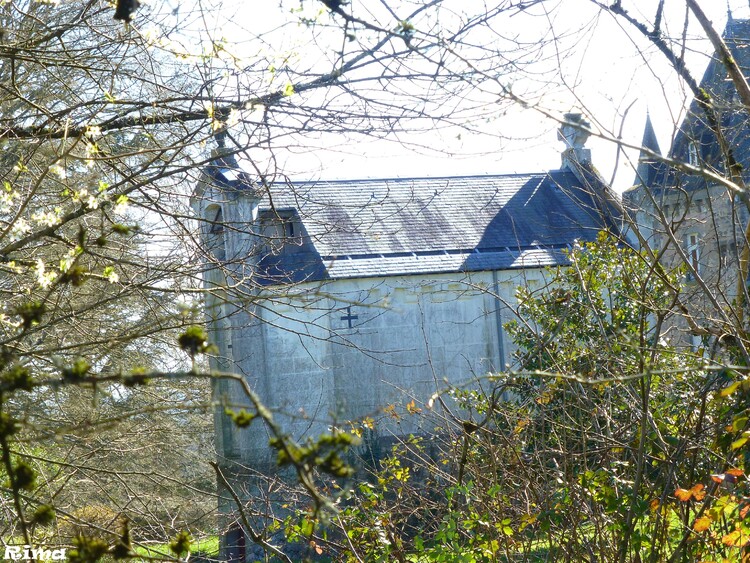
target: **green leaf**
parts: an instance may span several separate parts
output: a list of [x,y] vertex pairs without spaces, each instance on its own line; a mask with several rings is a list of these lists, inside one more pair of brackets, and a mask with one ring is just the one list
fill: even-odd
[[244,408],[239,411],[234,411],[229,408],[225,409],[225,414],[233,420],[234,424],[240,428],[244,428],[248,427],[257,416],[257,414],[248,412]]
[[748,436],[744,436],[740,438],[731,443],[731,449],[735,450],[740,448],[746,444],[750,438]]
[[108,547],[107,543],[99,539],[79,536],[73,540],[74,549],[68,553],[68,559],[70,563],[93,563],[97,561],[107,553]]
[[733,420],[732,424],[732,428],[734,432],[739,432],[743,430],[747,424],[748,418],[747,416],[739,416]]
[[31,522],[40,526],[45,526],[49,525],[54,521],[55,517],[55,513],[54,508],[48,505],[38,505],[31,518]]
[[46,312],[46,308],[44,304],[38,301],[34,301],[21,304],[16,308],[15,313],[21,317],[23,329],[27,329],[41,321]]
[[29,371],[26,367],[16,364],[0,376],[0,384],[8,390],[10,391],[17,390],[21,390],[29,392],[33,389],[33,380]]
[[187,328],[185,332],[178,337],[178,343],[181,349],[187,352],[192,356],[198,353],[204,354],[216,349],[208,341],[208,335],[202,327],[194,325]]
[[13,471],[15,485],[17,488],[29,491],[34,489],[36,485],[36,472],[25,462],[22,461],[17,463]]
[[738,381],[731,384],[720,391],[720,396],[723,397],[727,397],[734,393],[739,387],[741,383],[742,382]]

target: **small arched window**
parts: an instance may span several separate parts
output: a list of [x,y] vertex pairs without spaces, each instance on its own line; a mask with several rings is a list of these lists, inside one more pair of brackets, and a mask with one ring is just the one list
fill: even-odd
[[220,261],[225,259],[225,242],[224,238],[225,232],[222,208],[218,205],[211,205],[206,209],[205,224],[206,237],[205,237],[207,249],[215,259]]

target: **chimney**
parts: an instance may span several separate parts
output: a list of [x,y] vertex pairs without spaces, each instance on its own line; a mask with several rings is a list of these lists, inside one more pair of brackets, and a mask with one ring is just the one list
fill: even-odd
[[584,148],[584,144],[590,135],[589,131],[591,124],[585,119],[581,113],[567,113],[563,116],[565,121],[561,126],[558,132],[558,140],[565,142],[565,148],[562,154],[562,162],[561,169],[567,169],[574,171],[582,165],[587,165],[591,164],[591,150]]

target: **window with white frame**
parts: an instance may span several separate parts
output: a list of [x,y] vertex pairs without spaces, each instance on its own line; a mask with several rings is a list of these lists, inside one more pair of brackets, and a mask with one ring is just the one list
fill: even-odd
[[699,161],[698,146],[693,142],[688,143],[688,161],[691,166],[699,166]]
[[694,275],[696,274],[700,275],[700,238],[698,233],[689,233],[686,238],[686,251],[689,270],[687,274],[687,279],[690,280],[694,279]]
[[696,334],[691,334],[691,348],[693,352],[697,352],[703,348],[703,341],[701,336]]

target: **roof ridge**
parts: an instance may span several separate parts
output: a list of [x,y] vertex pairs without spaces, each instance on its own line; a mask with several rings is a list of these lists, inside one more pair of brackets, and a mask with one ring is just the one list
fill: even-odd
[[499,178],[538,177],[554,174],[565,174],[570,173],[566,170],[552,170],[543,172],[506,173],[456,175],[426,176],[392,177],[383,177],[340,179],[326,179],[322,178],[314,180],[288,180],[291,185],[326,183],[332,184],[347,183],[386,182],[406,182],[418,180],[431,180],[429,181],[442,180],[471,179],[484,178],[490,179]]

